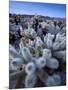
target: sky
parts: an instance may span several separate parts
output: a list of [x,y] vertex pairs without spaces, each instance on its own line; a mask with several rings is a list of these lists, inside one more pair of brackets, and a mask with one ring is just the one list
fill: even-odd
[[9,1],[9,12],[15,14],[23,14],[34,15],[34,14],[46,16],[55,17],[59,17],[63,18],[66,17],[66,5],[64,4],[54,4],[50,3],[52,4],[48,3],[42,3],[34,2],[30,2],[16,1]]

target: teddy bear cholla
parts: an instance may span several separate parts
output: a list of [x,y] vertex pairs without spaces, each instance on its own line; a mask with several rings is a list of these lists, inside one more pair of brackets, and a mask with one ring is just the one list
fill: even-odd
[[[35,38],[34,45],[31,45],[31,47],[37,48],[33,50],[36,50],[39,47],[41,47],[42,54],[41,58],[38,54],[38,57],[33,57],[32,52],[31,54],[30,48],[26,45],[25,47],[23,43],[23,45],[20,45],[20,53],[15,50],[15,48],[13,48],[10,44],[9,52],[10,54],[13,58],[14,59],[10,61],[10,70],[15,71],[19,70],[24,64],[25,68],[24,66],[24,71],[27,75],[26,74],[25,79],[24,83],[25,87],[30,87],[28,88],[34,87],[37,82],[37,77],[41,78],[39,79],[42,80],[44,83],[45,86],[51,86],[60,85],[61,83],[61,79],[60,75],[56,74],[52,75],[53,76],[48,75],[48,72],[46,76],[44,73],[46,72],[44,71],[43,70],[44,74],[43,72],[44,76],[44,81],[42,78],[42,74],[40,77],[39,74],[40,73],[41,75],[41,69],[42,71],[44,67],[47,67],[53,69],[58,69],[59,65],[59,60],[56,58],[60,58],[64,61],[61,62],[65,62],[66,59],[65,58],[66,53],[65,46],[66,45],[65,41],[66,39],[65,34],[60,34],[59,32],[56,36],[49,33],[48,34],[47,33],[45,37],[44,35],[44,40],[43,42],[39,36]],[[45,48],[43,48],[43,43],[45,46]],[[55,80],[57,79],[58,81]],[[38,70],[39,72],[38,74]],[[38,51],[39,53],[39,50]],[[56,57],[53,57],[54,56]]]

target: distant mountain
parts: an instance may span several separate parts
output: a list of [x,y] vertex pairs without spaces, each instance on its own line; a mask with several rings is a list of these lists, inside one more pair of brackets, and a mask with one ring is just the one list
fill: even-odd
[[[53,19],[57,20],[61,20],[66,21],[66,18],[55,17],[51,17],[47,16],[38,15],[41,19],[45,21],[46,20],[55,20]],[[24,15],[18,14],[11,14],[10,12],[9,17],[18,16],[20,16],[22,18],[30,18],[34,17],[34,15],[30,15],[22,14]]]

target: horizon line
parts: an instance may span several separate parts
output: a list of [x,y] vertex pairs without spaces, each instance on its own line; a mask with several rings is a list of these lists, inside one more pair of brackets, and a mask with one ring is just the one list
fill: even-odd
[[[53,16],[55,17],[49,16],[45,15],[47,16],[39,14],[38,14],[36,15],[41,16],[53,18],[57,18],[66,19],[66,17],[57,17]],[[25,14],[19,13],[21,14],[17,13],[11,13],[11,12],[8,14],[12,14],[21,15],[31,15],[29,16],[33,15],[34,16],[36,14]]]

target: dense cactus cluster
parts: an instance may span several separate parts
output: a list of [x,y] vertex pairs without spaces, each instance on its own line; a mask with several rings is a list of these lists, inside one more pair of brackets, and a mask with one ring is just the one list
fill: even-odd
[[[21,21],[20,23],[20,19],[18,16],[19,22],[18,22],[15,17],[16,24],[10,21],[10,33],[9,38],[11,41],[10,40],[9,51],[9,67],[10,73],[9,71],[10,80],[10,84],[9,88],[28,88],[39,87],[54,86],[58,86],[65,85],[66,83],[66,50],[66,28],[65,21],[64,23],[62,19],[61,21],[58,20],[48,20],[40,22],[39,20],[40,18],[39,16],[35,16],[30,19],[30,22],[26,21],[26,24],[24,21],[25,26],[24,28]],[[11,85],[11,81],[12,83],[15,79],[15,85]],[[16,26],[17,28],[14,27]]]

